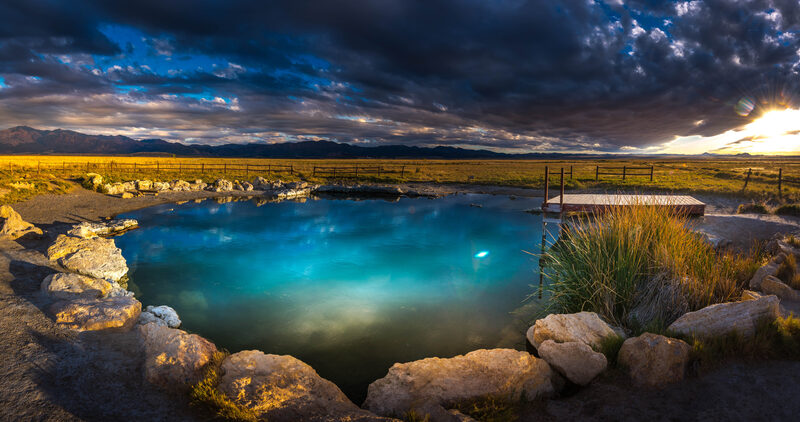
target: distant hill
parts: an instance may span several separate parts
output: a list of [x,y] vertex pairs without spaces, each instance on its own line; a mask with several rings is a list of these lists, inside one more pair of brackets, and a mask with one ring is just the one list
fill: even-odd
[[[161,155],[223,157],[284,158],[376,158],[389,159],[394,158],[459,159],[567,159],[613,158],[615,156],[596,154],[556,153],[505,154],[484,150],[476,150],[452,147],[421,147],[398,145],[366,147],[327,141],[310,141],[270,144],[252,143],[248,144],[200,145],[189,145],[157,139],[137,140],[124,136],[90,135],[68,130],[41,130],[23,126],[0,130],[0,154],[73,155]],[[696,157],[717,158],[729,156],[706,153]],[[639,157],[670,158],[682,155],[656,155],[638,156]],[[634,157],[630,155],[618,155],[617,157]],[[750,154],[738,154],[742,157]]]

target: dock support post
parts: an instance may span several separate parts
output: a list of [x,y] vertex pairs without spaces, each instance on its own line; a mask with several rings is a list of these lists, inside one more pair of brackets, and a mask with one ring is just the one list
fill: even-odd
[[544,187],[544,199],[542,207],[543,212],[547,206],[548,202],[549,190],[549,167],[545,165]]

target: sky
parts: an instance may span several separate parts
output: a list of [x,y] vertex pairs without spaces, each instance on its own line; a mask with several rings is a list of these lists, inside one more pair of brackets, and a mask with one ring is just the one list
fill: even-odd
[[393,144],[479,148],[505,152],[695,153],[735,153],[800,154],[800,0],[696,0],[692,1],[618,0],[384,0],[290,1],[140,0],[135,2],[6,0],[0,3],[0,129],[19,125],[205,144],[326,140],[369,146]]

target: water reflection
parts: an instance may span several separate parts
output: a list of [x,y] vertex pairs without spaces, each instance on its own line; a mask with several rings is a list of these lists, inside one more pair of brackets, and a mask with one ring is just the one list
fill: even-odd
[[140,220],[141,228],[117,238],[131,269],[131,284],[144,305],[170,304],[178,311],[186,329],[205,336],[232,352],[254,348],[277,354],[291,354],[312,365],[323,376],[335,382],[358,403],[363,399],[368,383],[384,375],[392,363],[434,356],[451,356],[483,347],[524,347],[524,324],[511,313],[522,306],[533,282],[537,263],[521,250],[536,250],[541,234],[541,217],[522,212],[536,205],[532,200],[482,195],[459,195],[434,200],[402,198],[395,202],[379,200],[320,200],[267,203],[262,200],[174,204],[150,208],[121,216]]

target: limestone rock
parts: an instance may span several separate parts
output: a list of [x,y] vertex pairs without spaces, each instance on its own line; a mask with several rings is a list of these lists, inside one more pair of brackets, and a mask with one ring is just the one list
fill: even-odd
[[96,173],[88,173],[83,176],[82,186],[87,189],[97,191],[99,187],[103,184],[103,177]]
[[774,319],[779,316],[779,299],[773,295],[769,295],[753,300],[715,304],[699,310],[685,314],[679,318],[668,327],[668,331],[688,336],[693,335],[702,338],[715,337],[735,331],[747,337],[753,336],[757,322],[763,319]]
[[174,180],[170,182],[170,189],[174,191],[190,191],[191,189],[191,185],[187,182],[183,180]]
[[546,340],[539,345],[538,351],[541,357],[553,368],[563,375],[572,382],[579,385],[586,385],[593,380],[596,376],[605,371],[608,365],[606,357],[601,353],[595,352],[591,347],[584,343],[580,342],[573,342],[557,343],[552,340]]
[[267,193],[267,195],[275,199],[288,199],[305,197],[310,196],[311,190],[307,188],[300,189],[302,188],[295,189],[281,188],[279,189],[275,189]]
[[48,248],[47,255],[50,260],[58,260],[60,265],[74,272],[92,277],[105,279],[111,281],[118,281],[128,272],[127,263],[112,239],[98,237],[87,239],[65,235],[59,235],[55,242]]
[[129,199],[134,197],[134,195],[130,192],[124,192],[121,196],[122,199]]
[[135,181],[136,190],[151,190],[153,186],[153,182],[150,180],[139,180]]
[[127,181],[122,183],[125,192],[131,192],[136,190],[136,182],[132,181]]
[[268,355],[260,351],[251,350],[236,353],[227,357],[222,363],[219,389],[237,404],[254,411],[261,417],[272,422],[278,421],[323,420],[335,421],[342,420],[382,420],[354,405],[335,384],[320,377],[310,366],[291,356]]
[[200,336],[193,334],[189,334],[184,331],[155,324],[147,324],[139,326],[140,339],[145,352],[145,377],[148,382],[169,390],[184,390],[202,379],[204,366],[210,361],[217,350],[214,344]]
[[231,181],[224,179],[218,179],[211,185],[206,188],[215,192],[225,192],[233,190],[233,184]]
[[107,183],[102,185],[101,192],[110,195],[118,195],[123,194],[126,190],[125,185],[121,183]]
[[449,406],[456,402],[492,395],[504,396],[512,400],[533,400],[538,397],[552,395],[561,387],[561,379],[544,360],[535,357],[526,352],[508,349],[482,349],[448,359],[430,358],[407,363],[395,363],[386,376],[369,385],[367,398],[363,407],[380,415],[389,416],[401,416],[411,410],[435,406]]
[[0,216],[3,220],[2,226],[0,229],[0,236],[14,240],[29,234],[40,236],[43,234],[42,230],[23,220],[19,213],[18,213],[11,207],[7,205],[2,205],[0,208]]
[[628,339],[623,343],[618,356],[618,362],[628,370],[635,384],[644,386],[655,387],[682,380],[689,360],[690,347],[685,341],[649,333],[645,333],[638,337]]
[[602,320],[595,312],[580,312],[571,314],[551,314],[544,318],[536,321],[534,325],[530,327],[526,334],[527,339],[538,350],[539,345],[546,340],[550,339],[556,342],[581,342],[593,348],[599,348],[603,339],[607,337],[617,335],[625,338],[623,331],[614,328]]
[[140,323],[146,323],[153,322],[157,324],[157,325],[166,326],[170,328],[178,328],[182,323],[178,316],[177,312],[172,308],[166,305],[156,306],[149,305],[142,313],[140,317]]
[[773,260],[758,269],[754,275],[749,283],[750,289],[755,290],[760,290],[762,281],[768,276],[774,276],[778,274],[779,264]]
[[125,330],[131,328],[136,322],[141,311],[141,303],[132,297],[116,297],[100,299],[82,299],[58,302],[50,308],[55,317],[57,325],[79,331],[112,329],[113,330]]
[[761,290],[768,295],[774,295],[783,300],[798,301],[800,300],[800,292],[793,289],[775,276],[766,276],[761,283]]
[[741,300],[753,300],[758,299],[764,296],[761,293],[749,290],[744,290],[742,294]]
[[108,236],[118,234],[139,226],[137,220],[131,219],[120,219],[99,223],[83,222],[73,227],[67,234],[73,236],[84,238],[90,238],[98,236]]
[[324,185],[316,188],[315,192],[319,193],[340,194],[364,195],[387,196],[402,196],[405,192],[398,187],[394,186],[368,185]]
[[97,298],[107,295],[112,289],[112,284],[105,280],[80,275],[72,273],[56,273],[47,276],[42,282],[41,289],[46,294],[59,299],[73,299],[82,297],[89,298]]

